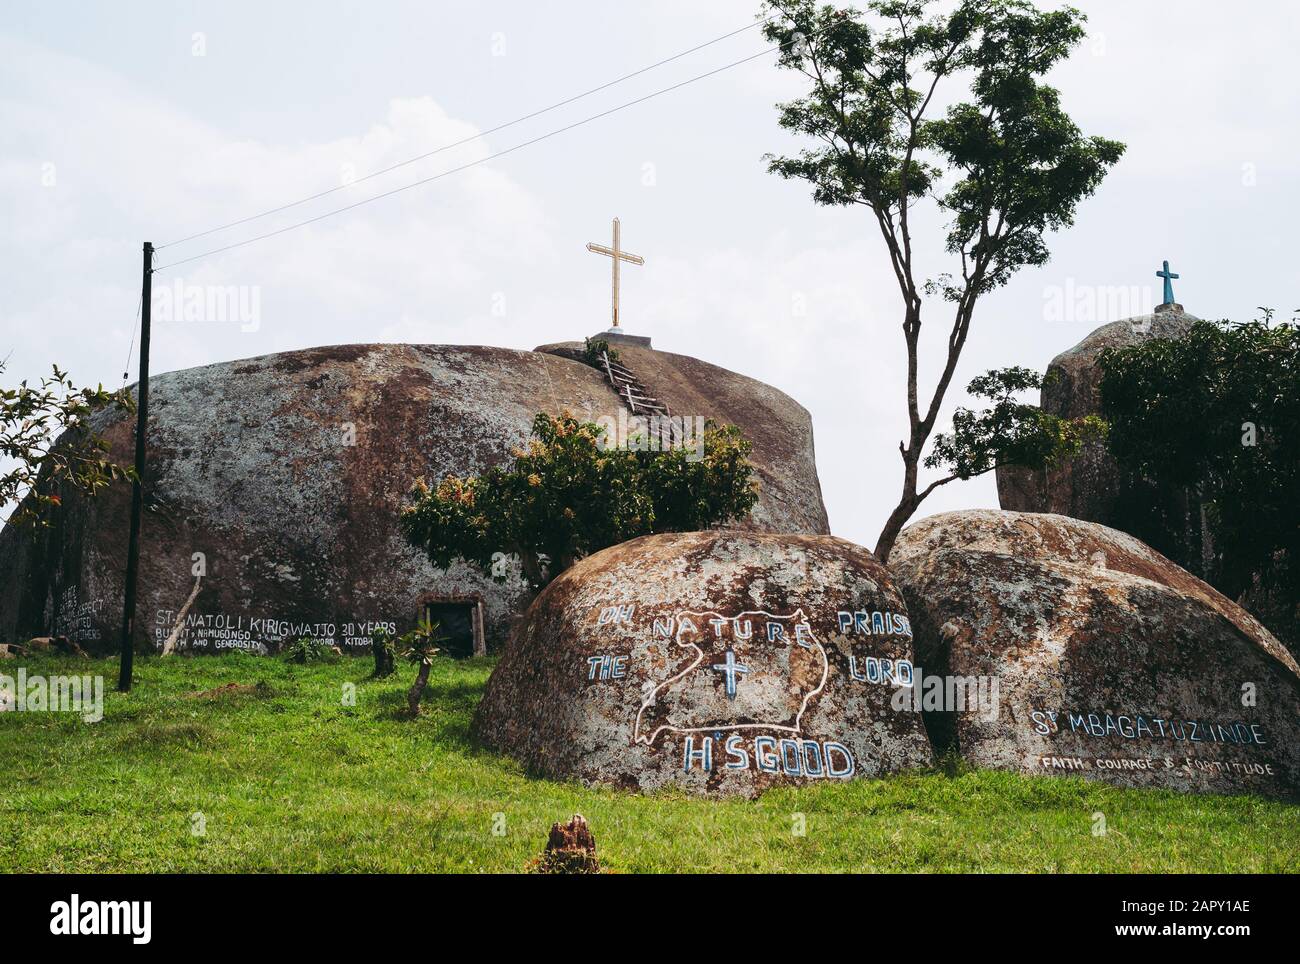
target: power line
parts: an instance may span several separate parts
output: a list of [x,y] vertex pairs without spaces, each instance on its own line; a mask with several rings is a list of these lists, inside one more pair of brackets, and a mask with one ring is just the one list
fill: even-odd
[[543,108],[420,155],[415,156],[351,181],[258,213],[155,246],[158,250],[209,235],[301,205],[382,175],[532,119],[592,95],[761,25],[768,23],[772,17],[754,22],[679,53]]
[[[141,319],[141,312],[143,307],[144,295],[143,290],[138,298],[137,307],[131,330],[131,337],[128,349],[128,355],[124,367],[122,387],[124,389],[129,378],[129,369],[134,350],[136,333]],[[150,270],[153,271],[154,251],[150,253]]]
[[306,226],[375,201],[394,195],[502,157],[532,145],[696,82],[756,59],[782,48],[779,44],[749,56],[627,102],[479,159],[310,218],[245,240],[226,245],[186,258],[175,261],[156,269],[161,271],[285,233],[300,227]]
[[137,327],[140,320],[140,315],[143,303],[143,292],[139,297],[136,311],[131,330],[131,337],[128,349],[128,355],[124,366],[124,370],[122,388],[125,388],[129,377],[129,372],[130,362],[133,355]]

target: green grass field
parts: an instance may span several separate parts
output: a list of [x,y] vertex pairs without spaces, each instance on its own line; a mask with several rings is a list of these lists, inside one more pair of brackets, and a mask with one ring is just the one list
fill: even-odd
[[[234,653],[218,657],[143,658],[131,695],[112,693],[117,663],[48,657],[0,662],[0,673],[103,673],[107,682],[105,718],[91,725],[70,714],[0,713],[0,872],[520,871],[543,847],[550,824],[580,811],[591,822],[603,866],[615,872],[698,871],[860,871],[1203,872],[1300,870],[1300,807],[1248,797],[1206,797],[1115,789],[1077,779],[1023,777],[997,772],[928,772],[767,794],[757,801],[707,801],[673,795],[637,796],[530,778],[509,760],[473,747],[469,720],[493,663],[436,661],[420,720],[400,715],[414,669],[404,664],[389,681],[369,680],[370,662],[359,658],[304,665]],[[233,682],[253,688],[216,696],[194,695]],[[344,685],[355,683],[356,706],[343,706]],[[1107,835],[1093,835],[1095,812],[1106,817]],[[795,835],[796,814],[804,814],[806,835]]]

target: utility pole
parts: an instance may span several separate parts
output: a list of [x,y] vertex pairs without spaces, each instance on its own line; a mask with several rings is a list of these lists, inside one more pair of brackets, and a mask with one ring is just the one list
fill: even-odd
[[151,317],[151,289],[153,244],[146,241],[143,245],[143,255],[139,376],[137,388],[137,421],[135,443],[135,478],[133,482],[129,537],[125,579],[123,625],[121,641],[118,692],[128,692],[131,687],[133,667],[133,637],[139,558],[139,540],[143,502],[143,486],[145,471],[148,410],[150,331]]

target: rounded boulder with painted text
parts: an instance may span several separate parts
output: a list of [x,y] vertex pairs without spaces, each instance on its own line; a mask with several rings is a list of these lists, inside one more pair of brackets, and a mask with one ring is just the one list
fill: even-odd
[[932,516],[904,529],[889,561],[914,617],[919,664],[913,692],[938,751],[955,750],[976,766],[1043,774],[1084,776],[1127,787],[1156,787],[1195,792],[1247,792],[1286,797],[1300,792],[1300,673],[1292,656],[1262,625],[1239,606],[1135,538],[1111,528],[1058,515],[970,510]]
[[932,757],[920,714],[906,697],[914,672],[911,628],[905,604],[886,571],[866,549],[834,537],[719,530],[642,537],[593,555],[560,575],[533,603],[505,649],[475,719],[475,734],[485,745],[511,755],[540,775],[648,791],[674,786],[699,794],[753,796],[772,786],[836,782],[927,765]]

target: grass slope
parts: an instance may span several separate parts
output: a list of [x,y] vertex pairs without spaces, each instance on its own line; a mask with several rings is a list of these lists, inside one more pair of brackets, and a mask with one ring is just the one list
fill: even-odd
[[[768,793],[757,801],[706,801],[674,795],[635,796],[530,778],[510,760],[473,748],[469,721],[492,665],[491,660],[436,661],[419,721],[399,716],[414,670],[404,665],[391,680],[370,681],[368,660],[302,665],[236,653],[217,657],[141,658],[132,694],[112,693],[116,662],[44,658],[0,663],[4,674],[102,673],[107,685],[105,718],[91,725],[70,714],[0,713],[0,872],[240,871],[519,871],[541,850],[551,823],[581,811],[591,823],[603,864],[614,871],[1300,871],[1300,807],[1247,797],[1209,797],[1116,789],[1074,778],[1031,778],[996,772],[930,772]],[[205,697],[192,695],[232,682],[255,685],[251,691]],[[1093,836],[1095,813],[1104,813],[1109,833]],[[355,684],[356,706],[342,705],[347,683]],[[204,816],[206,835],[193,834],[196,812]],[[807,835],[795,835],[796,814],[804,814]]]

